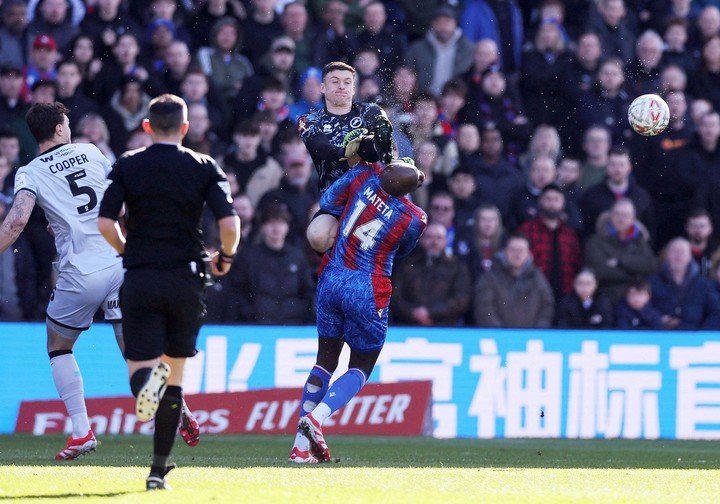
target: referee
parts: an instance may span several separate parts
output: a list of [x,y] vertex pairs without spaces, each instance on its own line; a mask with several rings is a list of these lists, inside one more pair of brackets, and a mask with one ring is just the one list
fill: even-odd
[[[181,142],[188,130],[187,105],[176,95],[164,94],[150,101],[148,116],[143,122],[143,128],[154,140],[150,147],[125,153],[115,164],[109,177],[111,181],[102,201],[98,222],[100,232],[122,257],[126,272],[120,301],[123,318],[125,353],[130,379],[130,387],[136,399],[136,413],[139,420],[148,421],[155,417],[154,450],[150,474],[146,481],[147,490],[170,488],[163,477],[175,466],[167,464],[181,413],[182,393],[181,386],[185,359],[196,354],[195,346],[204,311],[204,284],[211,274],[218,276],[228,273],[238,245],[240,222],[232,206],[229,185],[223,172],[212,158],[182,147]],[[220,229],[221,251],[206,261],[200,225],[203,207],[206,202],[215,216]],[[117,221],[124,202],[127,212],[127,239],[122,236]]]

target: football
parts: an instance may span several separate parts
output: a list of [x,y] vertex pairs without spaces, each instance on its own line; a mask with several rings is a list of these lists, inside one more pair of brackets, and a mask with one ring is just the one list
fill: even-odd
[[646,94],[635,98],[629,107],[628,112],[628,120],[634,131],[643,136],[654,136],[664,131],[669,122],[670,114],[667,103],[659,96],[655,94]]

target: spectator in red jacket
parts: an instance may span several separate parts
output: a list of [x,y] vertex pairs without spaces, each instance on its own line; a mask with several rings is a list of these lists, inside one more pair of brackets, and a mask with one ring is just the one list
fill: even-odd
[[555,184],[549,184],[543,188],[538,200],[538,216],[533,219],[522,224],[518,230],[528,238],[535,263],[544,274],[553,291],[556,299],[560,299],[564,295],[572,292],[574,276],[580,268],[581,256],[580,246],[577,233],[562,220],[565,209],[565,196],[561,189]]

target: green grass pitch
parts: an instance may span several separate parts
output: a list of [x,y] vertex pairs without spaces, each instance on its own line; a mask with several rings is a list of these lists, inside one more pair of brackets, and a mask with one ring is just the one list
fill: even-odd
[[146,493],[143,486],[151,451],[150,437],[101,437],[98,451],[73,462],[57,463],[51,458],[65,443],[62,436],[0,436],[0,502],[40,501],[65,503],[101,501],[120,502],[227,503],[252,502],[400,503],[491,502],[625,502],[720,503],[720,444],[714,442],[595,440],[438,440],[422,438],[374,438],[333,436],[327,440],[338,462],[316,466],[292,466],[286,462],[292,440],[288,437],[234,436],[204,436],[197,448],[189,448],[178,438],[172,459],[180,466],[166,478],[173,487],[171,492]]

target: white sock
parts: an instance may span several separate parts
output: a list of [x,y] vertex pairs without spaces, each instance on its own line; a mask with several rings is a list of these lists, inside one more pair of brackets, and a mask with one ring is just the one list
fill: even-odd
[[296,435],[293,447],[297,448],[301,451],[308,451],[310,448],[309,440],[303,435],[298,432]]
[[78,365],[72,353],[53,357],[50,361],[54,383],[59,394],[64,403],[73,426],[73,438],[81,438],[86,436],[90,428],[84,397],[84,389],[82,377]]
[[321,426],[324,422],[324,421],[332,412],[331,408],[322,401],[312,412],[312,416],[316,419]]

